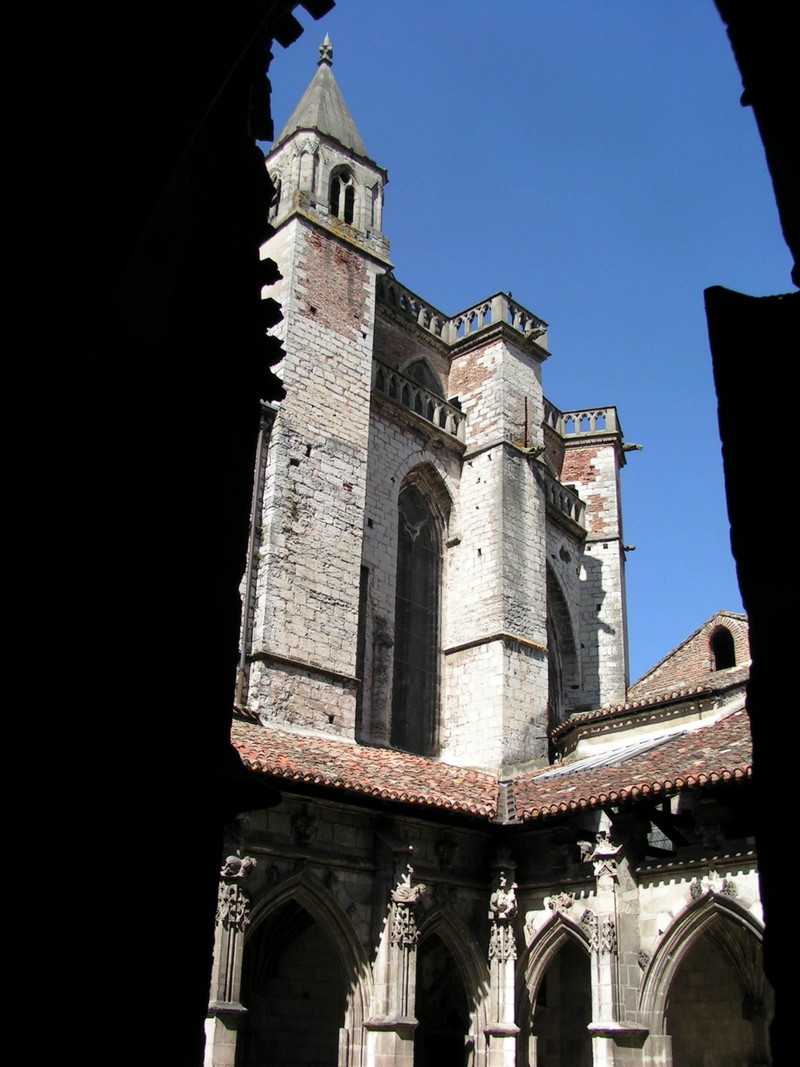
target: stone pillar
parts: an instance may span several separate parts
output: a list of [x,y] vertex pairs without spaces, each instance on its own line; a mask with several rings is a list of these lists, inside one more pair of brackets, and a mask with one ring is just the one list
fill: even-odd
[[617,881],[617,854],[622,847],[611,843],[608,819],[604,816],[590,859],[593,863],[596,882],[596,909],[584,911],[582,922],[590,940],[592,960],[592,1021],[588,1027],[593,1039],[593,1067],[608,1067],[623,1062],[628,1046],[633,1043],[640,1047],[647,1032],[646,1028],[622,1023],[620,1019],[618,952]]
[[376,992],[378,1013],[364,1024],[367,1034],[367,1067],[413,1067],[414,1053],[414,1033],[418,1024],[415,1013],[417,943],[419,934],[416,919],[416,906],[428,890],[423,883],[412,884],[413,868],[408,859],[409,847],[406,851],[405,862],[397,868],[390,898],[389,913],[381,949],[382,958],[377,969],[383,980]]
[[515,865],[507,854],[500,854],[493,865],[495,872],[495,887],[490,898],[488,917],[491,923],[489,945],[490,992],[490,1022],[485,1031],[488,1045],[487,1067],[514,1067],[516,1060],[516,1043],[519,1029],[515,1023],[515,963],[517,956],[515,937],[512,922],[517,913],[516,884],[512,879]]
[[241,885],[252,872],[257,862],[253,857],[237,855],[228,857],[220,872],[220,876],[210,997],[206,1027],[206,1043],[204,1067],[233,1067],[236,1052],[237,1032],[248,1011],[239,1001],[240,991],[244,932],[249,923],[249,901]]

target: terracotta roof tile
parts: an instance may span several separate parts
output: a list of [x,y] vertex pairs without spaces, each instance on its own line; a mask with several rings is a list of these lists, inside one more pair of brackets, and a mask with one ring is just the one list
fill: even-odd
[[734,689],[746,683],[749,677],[749,665],[745,665],[740,668],[726,671],[724,678],[717,676],[718,684],[713,685],[709,682],[690,687],[663,691],[658,693],[640,696],[626,703],[618,704],[610,704],[600,708],[574,714],[557,725],[551,732],[551,739],[556,740],[577,726],[625,717],[638,710],[661,708],[713,695],[729,689]]
[[577,763],[574,772],[548,778],[552,768],[519,776],[514,780],[513,789],[517,817],[525,820],[585,809],[638,797],[669,795],[694,786],[750,777],[752,752],[748,716],[742,709],[711,725],[681,734],[645,751],[603,766],[583,770]]
[[272,777],[316,784],[345,792],[475,815],[490,819],[495,817],[498,789],[497,778],[492,774],[445,764],[438,760],[386,748],[361,745],[333,738],[304,735],[277,728],[233,721],[231,740],[246,767]]
[[[232,741],[246,767],[272,778],[311,783],[353,795],[371,796],[419,807],[429,807],[463,813],[490,820],[497,816],[498,781],[495,775],[388,748],[361,745],[339,739],[300,734],[274,727],[233,721]],[[621,752],[615,762],[612,753],[602,766],[562,765],[555,776],[552,767],[514,777],[511,792],[516,819],[531,820],[593,808],[609,803],[661,795],[671,795],[682,790],[728,780],[742,780],[751,776],[751,743],[747,712],[740,710],[711,725],[674,736],[627,757]]]

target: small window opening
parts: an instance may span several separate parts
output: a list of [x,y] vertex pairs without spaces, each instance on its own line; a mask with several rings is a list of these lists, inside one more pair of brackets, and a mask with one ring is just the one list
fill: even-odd
[[735,644],[731,633],[726,627],[718,627],[712,634],[710,642],[712,657],[712,669],[717,671],[736,666]]
[[336,172],[331,179],[329,203],[330,214],[348,224],[352,224],[354,218],[355,190],[353,176],[348,170],[343,169]]

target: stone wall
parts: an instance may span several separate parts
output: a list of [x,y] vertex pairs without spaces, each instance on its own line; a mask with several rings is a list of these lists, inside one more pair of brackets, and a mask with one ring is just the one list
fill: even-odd
[[332,238],[296,215],[269,243],[266,251],[276,259],[283,276],[272,294],[284,308],[282,331],[286,356],[278,368],[287,393],[275,420],[267,461],[254,624],[251,640],[250,704],[274,720],[316,727],[352,737],[355,728],[356,640],[368,445],[375,274],[376,267],[354,247]]

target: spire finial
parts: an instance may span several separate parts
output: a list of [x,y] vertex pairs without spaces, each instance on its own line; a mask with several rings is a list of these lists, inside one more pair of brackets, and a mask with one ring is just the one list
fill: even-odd
[[332,46],[328,34],[326,33],[323,41],[319,48],[319,56],[318,65],[325,63],[332,65],[333,51]]

